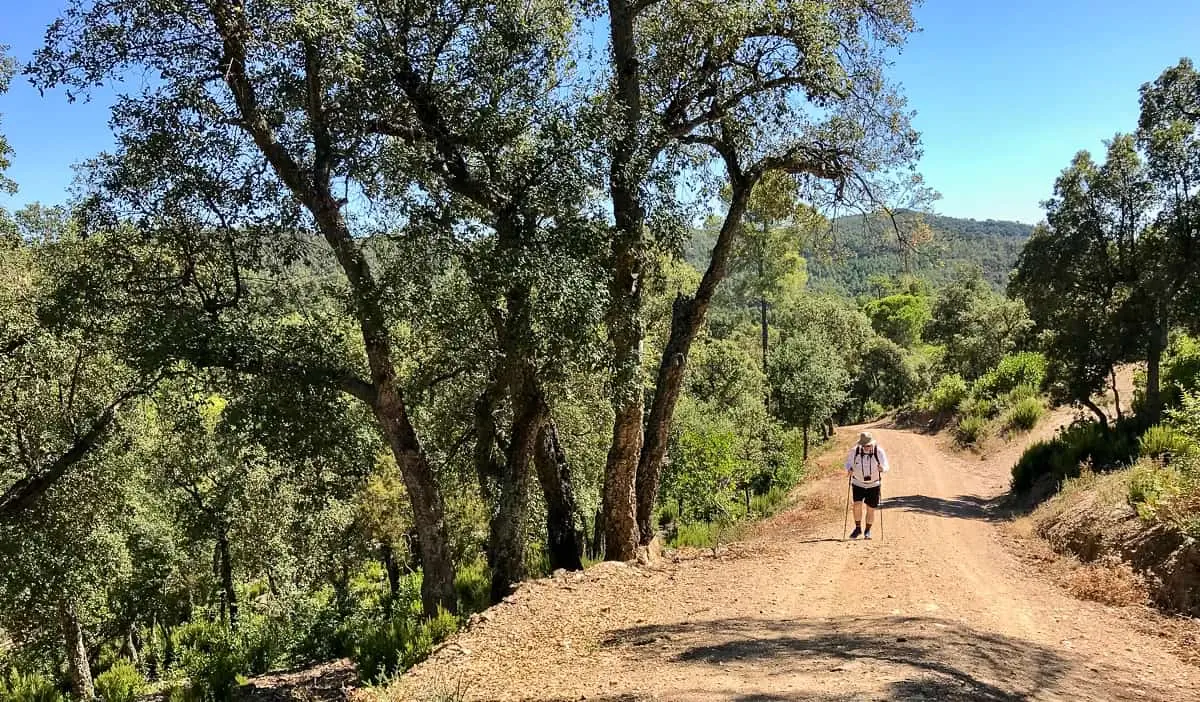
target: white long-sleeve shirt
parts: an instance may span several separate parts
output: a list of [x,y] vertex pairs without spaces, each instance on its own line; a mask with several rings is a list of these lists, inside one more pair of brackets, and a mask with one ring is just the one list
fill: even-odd
[[853,447],[845,463],[845,468],[853,485],[865,488],[880,486],[882,474],[890,469],[889,463],[884,449],[876,443],[873,453],[868,453],[860,446]]

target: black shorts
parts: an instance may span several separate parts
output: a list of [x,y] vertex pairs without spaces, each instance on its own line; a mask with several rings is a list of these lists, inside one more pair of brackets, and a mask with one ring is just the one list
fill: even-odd
[[852,484],[853,502],[864,502],[872,508],[878,508],[881,492],[881,486],[867,488]]

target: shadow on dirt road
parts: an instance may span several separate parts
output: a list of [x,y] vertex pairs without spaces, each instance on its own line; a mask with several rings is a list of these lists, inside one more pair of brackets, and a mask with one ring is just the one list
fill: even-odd
[[1069,666],[1055,651],[1035,644],[975,630],[953,621],[927,617],[888,616],[880,617],[849,617],[818,621],[775,621],[753,618],[721,619],[666,626],[647,626],[614,630],[604,644],[616,648],[666,645],[675,650],[669,660],[678,663],[698,663],[719,667],[735,664],[777,678],[792,676],[820,677],[824,672],[854,678],[857,670],[864,680],[884,683],[876,692],[829,689],[827,695],[782,695],[777,692],[731,691],[728,699],[765,701],[792,699],[849,700],[874,699],[927,700],[981,700],[1001,702],[1024,700],[1053,686]]

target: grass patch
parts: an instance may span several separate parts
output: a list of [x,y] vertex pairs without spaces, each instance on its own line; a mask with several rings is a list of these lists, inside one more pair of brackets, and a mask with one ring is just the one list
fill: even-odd
[[988,423],[987,418],[971,414],[962,418],[955,428],[954,433],[956,439],[962,446],[975,446],[979,444],[986,435],[988,428]]
[[1026,432],[1032,430],[1044,414],[1045,409],[1043,403],[1036,397],[1026,397],[1017,401],[1006,413],[1003,421],[1004,425],[1008,430],[1016,432]]
[[1196,447],[1193,441],[1182,432],[1169,425],[1160,424],[1151,427],[1143,434],[1139,441],[1139,452],[1142,457],[1158,459],[1167,456],[1181,457],[1193,453]]

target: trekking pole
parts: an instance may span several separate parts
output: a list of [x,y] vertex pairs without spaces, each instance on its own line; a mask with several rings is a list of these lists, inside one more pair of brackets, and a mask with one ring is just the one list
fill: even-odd
[[883,509],[884,503],[882,493],[882,480],[880,483],[880,497],[878,513],[879,518],[879,522],[880,534],[883,530],[882,522],[883,524],[883,515],[884,511]]
[[845,541],[848,527],[848,521],[850,506],[851,483],[848,477],[847,486],[847,493],[845,514],[844,518],[843,539],[841,540]]

